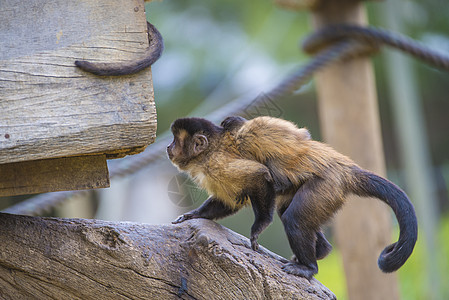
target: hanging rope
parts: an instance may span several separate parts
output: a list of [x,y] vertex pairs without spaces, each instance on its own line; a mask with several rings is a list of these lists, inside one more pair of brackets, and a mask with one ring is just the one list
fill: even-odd
[[383,29],[347,24],[337,24],[339,25],[330,26],[317,31],[306,38],[303,43],[303,48],[305,52],[312,54],[338,41],[350,39],[358,41],[366,45],[377,47],[382,45],[386,45],[402,51],[438,68],[449,71],[449,54],[438,52],[417,42],[406,36]]
[[449,71],[449,54],[438,52],[406,36],[383,29],[347,24],[340,24],[324,28],[312,34],[303,41],[303,48],[305,52],[312,54],[338,41],[350,39],[358,41],[366,45],[377,47],[381,45],[385,45],[390,46],[421,60],[436,67]]
[[[302,87],[316,72],[334,62],[374,52],[383,44],[396,48],[437,67],[449,71],[449,56],[430,49],[407,37],[384,30],[368,27],[364,27],[353,25],[342,24],[323,29],[309,36],[303,43],[303,47],[306,52],[313,54],[318,53],[309,62],[282,81],[270,91],[255,98],[240,99],[229,103],[204,117],[217,123],[222,121],[227,116],[239,114],[250,106],[255,107],[263,105],[266,99],[278,99],[290,94]],[[109,167],[111,178],[126,176],[134,173],[165,156],[165,150],[172,136],[167,132],[159,138],[143,152],[118,161],[111,162]],[[86,193],[86,191],[70,191],[42,194],[26,200],[2,211],[8,213],[34,215],[39,215],[47,212],[70,196],[80,193]]]

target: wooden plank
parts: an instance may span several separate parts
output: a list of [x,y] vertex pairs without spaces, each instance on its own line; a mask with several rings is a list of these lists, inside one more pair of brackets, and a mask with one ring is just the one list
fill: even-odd
[[93,0],[75,1],[57,0],[53,1],[39,0],[2,0],[0,14],[0,89],[0,164],[23,161],[98,153],[114,154],[140,151],[155,140],[156,118],[153,89],[150,69],[134,75],[115,77],[100,77],[86,73],[75,67],[74,61],[78,59],[107,62],[128,60],[143,54],[148,45],[147,29],[143,0]]
[[101,188],[109,187],[109,178],[105,155],[90,155],[86,156],[51,159],[32,161],[4,164],[0,165],[0,197],[5,196],[40,193],[56,191]]
[[[382,175],[386,174],[383,152],[374,76],[370,58],[358,58],[328,67],[317,75],[317,84],[319,99],[319,110],[321,126],[325,140],[339,151],[349,156],[363,167]],[[383,274],[377,266],[377,258],[384,247],[391,243],[391,210],[379,200],[362,198],[353,196],[335,218],[335,226],[338,245],[342,253],[349,299],[399,299],[396,274]],[[358,24],[367,24],[365,12],[359,1],[353,0],[336,1],[332,0],[324,0],[319,9],[314,11],[314,24],[317,29],[335,23],[341,23],[346,22]]]

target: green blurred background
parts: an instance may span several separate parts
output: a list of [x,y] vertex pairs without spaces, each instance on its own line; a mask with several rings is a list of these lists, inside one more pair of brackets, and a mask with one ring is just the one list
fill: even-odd
[[[216,109],[228,101],[248,92],[266,91],[296,66],[305,62],[308,58],[300,49],[300,42],[312,30],[310,13],[306,11],[290,11],[279,8],[270,1],[197,1],[178,2],[170,1],[154,2],[147,6],[150,20],[158,26],[165,37],[166,51],[162,59],[153,69],[160,133],[164,132],[175,118],[192,114],[200,116]],[[449,74],[412,59],[408,59],[415,76],[419,112],[424,118],[424,135],[427,140],[431,163],[432,180],[436,191],[437,222],[436,243],[441,250],[436,257],[433,253],[427,254],[422,231],[415,251],[408,263],[399,271],[401,299],[429,299],[426,270],[423,266],[428,263],[429,256],[437,261],[439,275],[441,279],[436,299],[449,299],[449,284],[446,273],[449,269],[449,227],[448,204],[449,162]],[[402,32],[434,49],[449,53],[449,5],[446,1],[432,0],[428,1],[398,1],[394,13],[402,22]],[[385,50],[373,58],[375,70],[384,148],[389,178],[407,190],[397,131],[392,110],[392,100],[388,88],[390,67],[385,58]],[[309,128],[315,139],[321,139],[315,89],[312,81],[300,94],[288,98],[279,103],[283,118],[295,121],[298,125]],[[332,254],[319,263],[320,271],[317,278],[333,291],[339,299],[346,299],[345,282],[342,264],[338,250],[334,248]],[[291,254],[280,220],[275,217],[275,222],[263,234],[260,239],[262,245],[288,258]],[[248,209],[219,222],[247,236],[253,219],[252,211]],[[375,2],[366,2],[370,24],[388,29],[385,18],[385,1]],[[332,241],[332,231],[328,230],[327,235]],[[392,240],[398,236],[395,230]]]

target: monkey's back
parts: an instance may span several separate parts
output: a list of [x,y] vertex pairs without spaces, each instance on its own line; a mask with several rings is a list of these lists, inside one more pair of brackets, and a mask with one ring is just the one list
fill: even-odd
[[299,128],[291,122],[277,118],[267,117],[259,117],[248,121],[237,131],[235,135],[236,145],[243,157],[250,159],[254,159],[268,167],[275,182],[276,190],[281,191],[293,187],[297,188],[305,181],[313,176],[326,177],[332,177],[337,184],[350,179],[351,178],[345,178],[347,169],[356,164],[351,160],[325,144],[312,140],[309,131],[305,128]]

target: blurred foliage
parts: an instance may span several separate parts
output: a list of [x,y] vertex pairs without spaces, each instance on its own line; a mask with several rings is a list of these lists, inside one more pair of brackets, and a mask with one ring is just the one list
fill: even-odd
[[288,69],[305,59],[298,45],[299,38],[310,30],[305,12],[299,14],[278,9],[270,2],[266,1],[259,2],[257,6],[250,2],[226,1],[212,3],[205,1],[187,1],[181,2],[165,1],[161,3],[153,2],[147,6],[148,19],[158,27],[165,39],[166,48],[163,57],[153,67],[155,92],[157,101],[159,133],[165,131],[175,118],[187,115],[201,104],[206,107],[203,111],[211,111],[246,92],[253,90],[267,90],[262,85],[271,85],[281,79]]
[[343,265],[338,249],[334,249],[328,256],[322,260],[318,261],[318,263],[320,270],[316,277],[316,278],[333,292],[339,300],[347,300],[346,283],[344,274]]
[[[413,300],[421,300],[430,299],[425,288],[425,283],[427,274],[424,273],[422,267],[426,262],[426,257],[424,251],[424,238],[420,236],[415,249],[411,257],[403,267],[398,272],[400,283],[400,291],[402,299]],[[339,256],[338,249],[334,249],[329,256],[319,262],[320,271],[316,278],[336,294],[338,300],[343,300],[347,299],[345,287],[345,281],[342,263]],[[439,237],[441,250],[440,255],[437,259],[441,272],[442,283],[440,287],[441,291],[441,299],[449,299],[449,285],[445,284],[445,278],[447,278],[447,270],[449,270],[449,216],[447,213],[441,220],[441,225],[438,233]],[[397,236],[397,231],[393,236]]]
[[[158,111],[158,133],[165,131],[174,119],[191,114],[201,115],[219,108],[223,104],[249,91],[265,91],[278,82],[291,70],[305,61],[307,57],[300,49],[300,42],[311,30],[309,12],[296,12],[284,10],[275,6],[271,1],[259,1],[255,7],[254,3],[232,0],[214,2],[199,0],[192,0],[179,2],[167,1],[147,3],[148,18],[159,28],[165,38],[166,50],[160,61],[153,66],[155,91]],[[432,156],[435,165],[449,167],[449,138],[444,129],[449,127],[447,115],[449,108],[447,89],[449,82],[448,74],[428,66],[418,61],[413,61],[420,86],[422,105],[425,117]],[[448,20],[445,8],[449,8],[447,2],[438,0],[431,1],[403,1],[404,9],[402,15],[408,28],[407,34],[433,48],[449,52]],[[382,52],[374,58],[385,150],[388,168],[396,170],[401,168],[387,90],[384,66],[380,58]],[[284,112],[289,112],[282,116],[316,130],[314,137],[319,137],[319,131],[315,103],[309,104],[306,110],[303,106],[304,97],[300,95],[283,104]],[[373,25],[382,26],[376,13],[382,2],[367,2],[370,21]],[[446,189],[447,177],[440,183],[441,189]],[[307,99],[316,99],[312,91]]]
[[[166,47],[163,57],[153,66],[154,84],[158,114],[158,133],[163,133],[174,119],[188,115],[202,116],[248,92],[266,92],[293,69],[306,61],[308,57],[300,50],[300,41],[312,31],[309,12],[287,11],[275,6],[272,1],[245,2],[236,0],[214,1],[196,0],[166,1],[147,3],[148,19],[159,28],[165,39]],[[439,192],[440,207],[443,211],[448,209],[449,163],[449,137],[447,133],[449,126],[449,74],[428,66],[418,61],[412,60],[418,82],[428,138]],[[404,20],[409,36],[424,43],[432,48],[449,53],[449,6],[446,0],[403,0],[401,11],[397,12]],[[372,60],[374,62],[384,147],[389,177],[407,190],[404,181],[393,122],[383,60],[382,51]],[[320,139],[319,124],[313,81],[298,93],[276,104],[281,108],[283,118],[295,121],[300,126],[308,127],[315,139]],[[422,244],[424,240],[421,235],[415,252],[399,273],[403,299],[426,299],[422,266],[426,263]],[[320,272],[317,278],[336,293],[339,299],[346,299],[344,276],[337,248],[329,257],[320,262]],[[279,254],[289,258],[291,254],[280,220],[276,217],[274,222],[260,237],[260,244]],[[248,236],[253,219],[252,210],[246,209],[233,216],[220,221],[223,225]],[[444,253],[439,259],[441,270],[449,270],[449,220],[447,216],[442,221],[439,238]],[[382,1],[367,2],[370,23],[383,28],[379,14]],[[448,287],[443,286],[445,298],[449,299]]]

